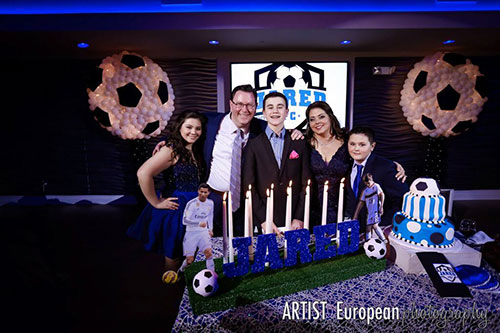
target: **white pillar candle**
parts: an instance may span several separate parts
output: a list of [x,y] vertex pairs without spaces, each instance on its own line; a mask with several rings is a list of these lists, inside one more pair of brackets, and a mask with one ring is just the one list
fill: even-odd
[[252,195],[252,188],[250,184],[249,187],[248,191],[249,195],[249,199],[248,197],[249,203],[248,217],[249,219],[249,236],[252,237],[253,237],[253,214]]
[[328,179],[324,184],[323,194],[322,213],[321,225],[326,225],[327,219],[327,209],[328,191]]
[[222,205],[223,205],[222,216],[222,221],[223,251],[223,263],[228,263],[228,250],[227,229],[227,203],[226,205],[227,192],[225,192],[223,196],[223,200]]
[[[285,221],[285,231],[287,231],[291,230],[291,222],[292,202],[292,181],[290,181],[288,186],[287,189],[286,212]],[[287,241],[285,238],[284,249],[284,257],[287,258]]]
[[250,226],[249,215],[249,208],[250,210],[249,203],[249,193],[250,191],[249,190],[245,192],[245,199],[244,218],[244,237],[249,237],[249,230]]
[[249,220],[248,235],[251,239],[251,243],[249,246],[249,257],[252,261],[254,259],[253,238],[253,223],[252,198],[252,194],[251,189],[252,191],[251,185],[249,185],[248,192],[248,218]]
[[343,211],[344,193],[344,185],[345,177],[341,179],[341,180],[339,188],[339,196],[338,207],[337,218],[337,222],[342,222],[343,220]]
[[307,183],[305,197],[304,219],[304,228],[308,230],[309,230],[309,226],[310,206],[310,184],[311,180],[309,179]]
[[342,222],[343,222],[343,207],[344,191],[344,187],[345,177],[341,179],[341,180],[339,188],[339,194],[338,209],[337,216],[336,235],[336,239],[337,249],[339,246],[339,239],[340,241],[339,235],[339,231],[338,224]]
[[270,190],[270,212],[271,222],[275,221],[274,220],[274,185],[272,182]]
[[233,238],[233,220],[232,201],[232,197],[231,192],[228,192],[228,234],[229,261],[230,263],[234,262],[234,251],[232,242]]
[[271,226],[272,221],[271,214],[270,216],[271,210],[271,202],[270,193],[269,189],[266,189],[267,200],[266,203],[266,222],[265,233],[267,234],[272,233],[272,224]]
[[288,186],[287,189],[286,211],[285,222],[285,230],[287,231],[291,230],[291,226],[292,200],[292,181],[290,181]]

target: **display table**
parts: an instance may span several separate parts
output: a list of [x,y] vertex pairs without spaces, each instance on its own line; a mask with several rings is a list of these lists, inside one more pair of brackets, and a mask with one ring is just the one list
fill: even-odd
[[[347,331],[380,331],[384,329],[391,331],[409,331],[416,328],[419,332],[438,331],[498,331],[500,327],[500,293],[482,292],[471,289],[473,298],[463,298],[449,299],[439,297],[430,280],[426,275],[407,274],[392,264],[384,271],[362,276],[352,279],[228,310],[196,316],[192,312],[186,288],[181,302],[178,315],[172,331],[177,332],[228,331],[255,332],[273,331],[282,332],[342,330]],[[314,301],[324,303],[324,318],[314,319],[315,311],[309,316],[308,309]],[[222,242],[220,238],[213,238],[213,249],[216,257],[221,256]],[[377,311],[378,306],[383,315],[370,320],[369,325],[367,319],[369,311]],[[485,267],[499,280],[499,274],[488,267]],[[357,319],[347,319],[350,315],[356,314]],[[295,306],[301,310],[294,312],[290,310]],[[383,320],[384,316],[390,314],[391,319]],[[315,308],[322,310],[317,302]],[[196,260],[202,260],[201,254]],[[397,312],[400,319],[395,318]]]

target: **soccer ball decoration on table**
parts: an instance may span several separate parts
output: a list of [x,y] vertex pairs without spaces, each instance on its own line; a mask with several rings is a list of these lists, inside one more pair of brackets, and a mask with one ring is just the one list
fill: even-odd
[[415,64],[408,74],[402,90],[400,104],[407,121],[412,125],[413,129],[427,136],[435,137],[442,136],[446,137],[459,134],[468,128],[470,124],[477,121],[477,117],[487,99],[483,88],[484,82],[484,77],[480,72],[478,66],[473,65],[470,60],[458,54],[440,52],[426,57],[421,61]]
[[205,297],[210,296],[216,292],[218,288],[217,275],[214,271],[208,269],[204,269],[196,274],[193,280],[193,288],[196,293],[200,295]]
[[370,238],[369,240],[365,242],[363,246],[365,251],[365,254],[369,257],[373,259],[380,259],[384,258],[387,252],[386,245],[384,242],[377,238]]
[[89,104],[95,118],[101,126],[105,128],[113,134],[124,139],[148,139],[153,136],[158,136],[166,126],[174,110],[174,93],[168,77],[161,67],[146,57],[124,51],[121,53],[105,58],[96,71],[95,79],[87,90],[89,98]]

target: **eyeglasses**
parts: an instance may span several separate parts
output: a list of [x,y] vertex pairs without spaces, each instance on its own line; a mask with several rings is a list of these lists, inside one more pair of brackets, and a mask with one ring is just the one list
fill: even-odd
[[239,103],[241,102],[235,103],[235,102],[231,100],[231,101],[235,106],[237,110],[240,110],[244,108],[245,106],[248,111],[255,111],[256,107],[256,105],[254,104],[249,104]]

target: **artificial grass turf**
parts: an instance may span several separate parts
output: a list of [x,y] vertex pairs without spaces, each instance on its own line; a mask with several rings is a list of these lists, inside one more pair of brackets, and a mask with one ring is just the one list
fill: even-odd
[[355,253],[320,261],[316,261],[306,264],[274,270],[267,268],[265,272],[257,274],[248,274],[242,277],[228,278],[223,274],[221,258],[215,260],[215,268],[218,275],[219,288],[215,295],[205,298],[195,293],[192,287],[192,280],[199,271],[206,268],[205,261],[195,262],[186,269],[185,276],[189,292],[190,302],[195,315],[225,310],[239,306],[294,293],[300,291],[305,290],[375,272],[384,270],[386,265],[385,260],[374,260],[367,257],[362,248]]

